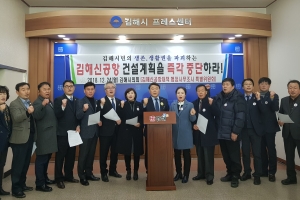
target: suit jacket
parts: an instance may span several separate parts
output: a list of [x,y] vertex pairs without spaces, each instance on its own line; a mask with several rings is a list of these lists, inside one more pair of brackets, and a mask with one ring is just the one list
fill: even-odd
[[[134,147],[134,152],[133,150],[134,155],[142,155],[144,151],[143,146],[143,105],[139,102],[135,101],[134,106],[133,104],[134,110],[132,110],[131,104],[127,101],[126,101],[123,108],[121,110],[121,123],[120,127],[118,131],[117,148],[117,152],[121,154],[127,155],[131,155],[132,149],[132,144]],[[126,124],[126,120],[134,118],[134,117],[138,117],[138,123],[140,123],[140,127],[135,127],[134,125],[130,125]]]
[[276,93],[273,100],[271,100],[270,96],[270,92],[267,92],[264,97],[265,98],[261,98],[261,103],[263,106],[264,111],[262,114],[262,120],[264,128],[264,131],[270,133],[275,133],[279,131],[280,131],[280,127],[279,127],[276,115],[276,113],[279,109],[279,98],[277,94]]
[[[79,124],[79,120],[76,117],[76,108],[78,100],[78,98],[74,97],[73,96],[73,101],[70,101],[65,94],[55,99],[54,104],[54,108],[55,114],[57,118],[58,122],[58,126],[57,135],[61,136],[65,136],[69,135],[67,133],[68,130],[76,130],[76,128]],[[62,108],[62,101],[63,99],[67,99],[67,104],[64,110]]]
[[[245,99],[246,104],[250,105],[249,109],[246,109],[246,115],[246,117],[248,113],[247,112],[249,112],[250,118],[253,128],[255,131],[257,135],[261,136],[265,133],[262,119],[262,113],[264,113],[267,107],[262,104],[261,101],[256,99],[255,94],[252,94],[252,95],[251,99],[247,100],[249,101],[248,103]],[[245,129],[247,126],[247,122],[245,122]]]
[[183,107],[183,110],[178,111],[178,103],[174,102],[171,104],[170,111],[175,111],[176,113],[176,124],[172,124],[172,135],[173,145],[174,149],[189,149],[193,148],[193,137],[192,122],[196,121],[196,116],[194,115],[190,115],[190,112],[193,107],[194,109],[194,105],[186,100],[185,99]]
[[[217,125],[215,120],[215,116],[217,112],[214,106],[209,104],[208,98],[208,94],[202,101],[201,109],[200,114],[204,116],[208,121],[206,132],[205,134],[199,130],[193,130],[193,139],[194,145],[199,146],[207,147],[212,146],[214,146],[218,144],[218,138]],[[194,101],[193,102],[194,108],[196,111],[196,119],[193,123],[193,124],[197,124],[198,117],[199,111],[199,103],[200,99],[199,98]]]
[[[88,98],[86,96],[83,98],[77,103],[76,114],[77,119],[80,120],[80,134],[81,138],[86,139],[93,138],[95,135],[98,136],[98,125],[96,124],[88,126],[88,121],[89,115],[93,114],[99,111],[100,107],[99,103],[100,102],[95,100],[94,104],[95,106],[95,111],[91,104]],[[88,104],[89,105],[88,109],[84,112],[83,110],[83,106],[84,104]]]
[[[18,96],[15,100],[10,103],[10,107],[12,120],[13,122],[12,130],[12,134],[10,139],[10,143],[17,144],[23,144],[27,142],[29,138],[30,134],[30,116],[27,116],[27,109],[22,101]],[[36,124],[33,118],[33,120],[35,133],[34,136],[34,140],[35,142],[37,137]],[[35,112],[33,112],[32,115],[33,116]]]
[[8,143],[10,135],[11,135],[12,125],[11,119],[10,110],[8,106],[9,105],[6,105],[8,109],[9,112],[10,122],[8,125],[6,123],[4,113],[0,111],[0,152],[5,151],[7,150],[9,143]]
[[[117,121],[110,120],[105,118],[103,115],[110,111],[113,107],[112,106],[111,100],[106,96],[105,97],[105,103],[101,109],[101,117],[102,125],[100,128],[100,136],[111,136],[116,132],[114,131],[118,131],[119,125],[115,122]],[[116,107],[116,112],[120,118],[121,114],[121,100],[115,97]]]
[[38,98],[33,102],[34,112],[34,119],[36,120],[37,134],[36,147],[37,145],[36,154],[38,155],[42,155],[49,154],[55,152],[57,152],[58,149],[57,144],[57,138],[56,134],[57,130],[57,120],[53,109],[53,105],[51,102],[49,103],[45,106],[42,105],[44,98],[40,96],[38,96]]
[[287,138],[291,132],[292,139],[300,140],[300,98],[299,96],[294,105],[295,106],[291,109],[290,110],[289,104],[289,100],[290,96],[288,96],[283,98],[282,97],[281,101],[279,113],[286,114],[288,114],[293,121],[295,123],[285,123],[283,126],[282,134],[283,138]]

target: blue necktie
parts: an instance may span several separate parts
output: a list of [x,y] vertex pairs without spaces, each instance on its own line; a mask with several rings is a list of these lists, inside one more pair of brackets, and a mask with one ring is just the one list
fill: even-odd
[[115,110],[115,107],[114,98],[111,98],[112,104],[113,109]]
[[248,94],[246,97],[247,102],[248,101],[250,100],[250,96]]
[[158,111],[159,111],[159,109],[158,98],[155,98],[155,110]]

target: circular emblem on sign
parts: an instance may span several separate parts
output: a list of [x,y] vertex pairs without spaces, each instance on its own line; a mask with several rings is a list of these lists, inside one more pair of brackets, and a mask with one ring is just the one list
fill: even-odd
[[110,21],[111,26],[115,28],[119,28],[122,24],[123,23],[121,18],[118,16],[113,16]]
[[235,46],[235,52],[240,52],[240,47],[239,46]]

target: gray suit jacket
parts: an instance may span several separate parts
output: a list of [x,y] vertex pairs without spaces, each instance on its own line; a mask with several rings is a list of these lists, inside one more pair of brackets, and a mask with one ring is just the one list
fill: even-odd
[[292,109],[290,109],[289,104],[289,96],[282,98],[281,101],[279,112],[280,113],[284,114],[288,114],[293,121],[295,123],[285,123],[283,126],[282,134],[283,138],[287,138],[289,136],[289,132],[294,139],[299,140],[300,140],[300,95],[298,98]]
[[[23,144],[27,142],[29,138],[30,132],[30,117],[28,117],[26,113],[27,109],[20,98],[18,96],[15,100],[10,103],[10,110],[11,116],[13,123],[12,130],[12,134],[10,138],[9,142],[15,144]],[[34,142],[36,139],[36,135],[37,137],[36,130],[36,125],[34,128],[35,129]]]
[[55,152],[57,152],[58,149],[57,144],[57,138],[56,134],[57,128],[57,121],[53,108],[53,104],[51,103],[50,105],[50,103],[45,106],[42,105],[44,98],[40,96],[33,102],[33,106],[35,110],[34,113],[34,117],[36,121],[37,131],[37,136],[36,147],[37,145],[36,154],[38,155],[42,155],[49,154]]
[[[97,124],[88,126],[88,123],[89,115],[93,114],[99,111],[99,103],[98,101],[97,103],[95,99],[95,110],[93,108],[90,102],[87,97],[83,97],[85,98],[80,99],[78,103],[77,102],[76,115],[77,119],[80,120],[80,132],[81,138],[85,139],[89,139],[94,137],[95,135],[98,136],[98,134],[99,128]],[[89,106],[88,110],[85,111],[87,112],[83,112],[83,105],[85,104],[89,104]]]

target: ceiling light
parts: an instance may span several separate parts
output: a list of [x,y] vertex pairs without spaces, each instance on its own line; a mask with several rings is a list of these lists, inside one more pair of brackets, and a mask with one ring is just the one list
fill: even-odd
[[58,37],[63,38],[65,38],[65,35],[58,35]]
[[119,36],[119,40],[126,40],[126,35],[119,35],[118,38]]
[[173,39],[176,40],[180,40],[185,36],[183,35],[176,35],[176,37],[175,35]]
[[70,40],[70,38],[63,38],[63,40]]
[[227,39],[232,40],[236,39],[234,38],[236,37],[230,37]]
[[236,34],[235,37],[241,37],[243,35],[239,34]]

